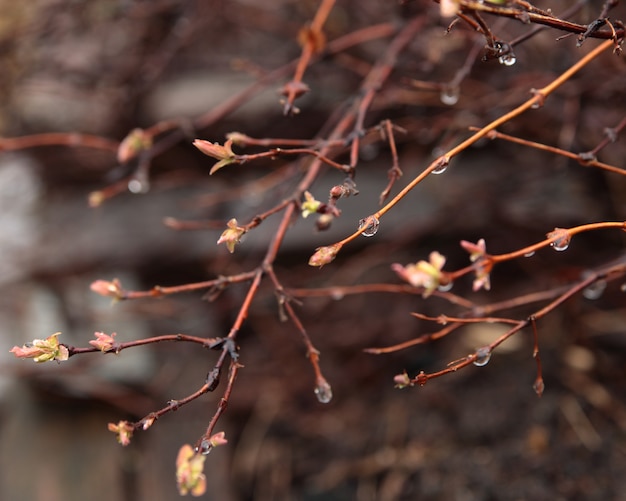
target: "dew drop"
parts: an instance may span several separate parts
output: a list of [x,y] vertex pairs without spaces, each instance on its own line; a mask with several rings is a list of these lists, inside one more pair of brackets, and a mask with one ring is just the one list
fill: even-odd
[[587,287],[581,292],[586,299],[593,300],[599,299],[602,295],[607,285],[607,283],[603,280],[598,280]]
[[447,292],[451,290],[453,286],[453,282],[449,282],[446,284],[441,284],[438,286],[438,290],[441,292]]
[[552,248],[556,251],[564,251],[568,249],[569,245],[569,241],[556,241],[558,242],[553,242],[550,244]]
[[206,439],[203,439],[199,447],[196,448],[196,452],[201,454],[205,456],[209,454],[213,448],[210,441]]
[[344,297],[344,292],[339,289],[333,289],[331,292],[331,298],[336,301],[342,300]]
[[449,164],[449,158],[444,156],[439,161],[437,165],[431,172],[431,173],[436,175],[443,174],[446,170]]
[[506,66],[513,66],[516,62],[516,57],[513,53],[509,53],[503,55],[498,58],[499,63]]
[[450,106],[454,105],[458,102],[460,95],[460,89],[458,86],[454,86],[446,85],[441,89],[440,98],[441,102],[446,105]]
[[486,346],[477,349],[475,353],[475,358],[473,362],[474,365],[480,367],[485,366],[490,361],[491,355],[491,349]]
[[332,399],[333,396],[331,387],[326,380],[322,379],[318,384],[314,391],[317,398],[320,403],[329,403]]
[[535,255],[535,251],[531,251],[531,252],[526,253],[525,252],[524,257],[528,258],[533,256]]
[[541,397],[543,393],[545,388],[545,385],[543,379],[544,378],[538,377],[533,384],[533,389],[539,397]]
[[144,193],[147,192],[147,188],[140,180],[136,179],[133,179],[128,182],[128,189],[131,193],[136,194]]
[[374,236],[377,232],[380,224],[378,219],[374,216],[369,216],[369,217],[359,220],[359,229],[362,235],[366,237],[370,237]]

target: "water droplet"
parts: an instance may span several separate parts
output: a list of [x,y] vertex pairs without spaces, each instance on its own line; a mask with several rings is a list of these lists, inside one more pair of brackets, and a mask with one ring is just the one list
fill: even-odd
[[516,56],[511,52],[512,53],[505,54],[499,57],[498,60],[500,64],[507,66],[513,66],[516,62]]
[[526,253],[525,252],[524,257],[528,258],[533,256],[535,255],[535,251],[531,251]]
[[437,165],[431,172],[433,174],[437,175],[441,174],[445,172],[449,164],[449,158],[447,157],[442,157],[439,161]]
[[606,281],[602,280],[598,280],[587,287],[581,292],[586,299],[593,300],[599,299],[602,295],[607,285]]
[[440,99],[443,104],[450,106],[454,105],[458,102],[460,95],[460,88],[457,86],[446,85],[442,87],[440,95]]
[[380,224],[378,219],[374,216],[367,216],[369,217],[359,220],[359,229],[362,235],[366,237],[374,236],[377,232]]
[[137,194],[144,193],[148,191],[146,186],[140,180],[136,179],[133,179],[128,182],[128,190],[132,193]]
[[569,241],[555,241],[557,242],[553,242],[550,244],[552,248],[556,251],[564,251],[568,249],[569,245]]
[[438,286],[438,290],[441,292],[446,292],[451,290],[453,286],[453,282],[449,282],[446,284],[441,284]]
[[203,439],[199,447],[196,448],[196,452],[201,454],[205,456],[209,454],[213,448],[213,447],[208,439]]
[[339,289],[333,289],[331,293],[331,298],[334,300],[338,301],[343,299],[344,297],[344,292]]
[[536,393],[539,397],[541,397],[543,393],[545,388],[545,385],[543,379],[544,378],[538,377],[533,384],[533,388]]
[[322,403],[329,403],[332,399],[333,396],[331,387],[326,380],[322,378],[318,383],[318,384],[314,391],[319,402]]
[[476,349],[475,358],[473,362],[474,365],[480,367],[485,366],[490,361],[491,355],[491,349],[487,346]]

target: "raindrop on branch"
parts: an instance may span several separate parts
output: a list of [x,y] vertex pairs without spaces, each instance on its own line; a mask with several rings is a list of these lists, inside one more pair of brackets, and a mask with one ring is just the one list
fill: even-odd
[[568,249],[569,245],[569,241],[562,240],[564,241],[559,241],[553,242],[550,244],[552,248],[556,251],[564,251]]
[[598,280],[587,287],[582,291],[583,296],[587,299],[591,300],[595,300],[600,298],[605,290],[607,285],[606,281],[602,280]]
[[475,358],[473,361],[473,365],[480,367],[485,366],[490,361],[491,355],[491,349],[487,346],[476,349]]
[[498,60],[500,64],[507,66],[513,66],[516,62],[516,56],[511,52],[512,53],[505,54],[499,57]]
[[460,87],[456,86],[445,85],[441,90],[440,97],[441,102],[446,105],[451,106],[455,105],[458,101],[460,96]]
[[438,291],[443,292],[447,292],[451,290],[453,286],[454,283],[452,281],[445,284],[440,284],[438,287]]
[[380,224],[378,219],[374,216],[369,216],[369,217],[359,220],[359,229],[362,235],[366,237],[370,237],[374,236],[377,232]]
[[331,387],[325,379],[322,379],[315,388],[314,392],[317,398],[320,403],[329,403],[332,399],[333,396]]
[[206,439],[203,439],[200,445],[197,449],[196,452],[201,454],[205,456],[209,454],[213,448],[213,447],[210,441]]
[[533,256],[535,255],[535,251],[531,251],[529,252],[524,254],[524,257],[528,258]]
[[449,164],[449,158],[444,156],[439,160],[437,165],[431,172],[431,173],[436,175],[443,174],[446,170]]

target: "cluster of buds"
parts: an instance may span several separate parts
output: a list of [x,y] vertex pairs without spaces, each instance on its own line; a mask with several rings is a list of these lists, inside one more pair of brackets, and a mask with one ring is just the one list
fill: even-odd
[[240,242],[241,237],[246,233],[246,228],[238,226],[238,222],[234,217],[228,221],[227,225],[227,229],[222,233],[217,242],[217,244],[225,243],[227,248],[230,253],[233,253],[236,245]]
[[190,494],[195,497],[203,495],[206,491],[206,478],[203,472],[204,464],[207,454],[215,447],[223,445],[227,443],[224,432],[218,432],[210,437],[208,440],[203,440],[203,445],[206,441],[206,446],[200,450],[192,448],[192,446],[188,444],[183,445],[179,451],[176,462],[176,472],[177,484],[180,495],[185,495]]
[[459,243],[470,255],[471,262],[474,263],[475,277],[473,284],[473,290],[477,291],[481,289],[490,290],[490,273],[493,266],[493,263],[486,252],[486,244],[484,239],[480,239],[477,243],[474,243],[463,240]]
[[45,339],[35,339],[30,343],[25,344],[21,347],[15,346],[9,351],[17,358],[32,358],[35,362],[40,363],[54,360],[61,361],[66,361],[69,357],[69,349],[64,345],[59,343],[58,336],[62,333],[58,332],[53,334]]
[[397,273],[399,277],[413,286],[423,288],[423,298],[430,296],[441,284],[446,284],[446,274],[442,271],[446,258],[437,251],[432,251],[429,256],[429,261],[421,260],[417,263],[404,266],[397,263],[392,264],[391,269]]
[[117,424],[113,423],[108,423],[108,430],[116,434],[117,441],[123,446],[129,445],[134,431],[134,426],[127,421],[119,421]]

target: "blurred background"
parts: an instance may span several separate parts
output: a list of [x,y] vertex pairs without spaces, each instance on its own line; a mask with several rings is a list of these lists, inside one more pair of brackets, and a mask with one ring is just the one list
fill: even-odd
[[[10,347],[60,331],[62,343],[86,347],[95,331],[116,332],[122,341],[172,333],[212,337],[227,335],[247,290],[246,285],[229,287],[212,303],[199,292],[113,304],[88,290],[93,280],[119,278],[126,289],[140,290],[199,281],[255,269],[279,221],[270,218],[247,236],[233,255],[215,242],[231,216],[245,222],[291,193],[303,164],[284,159],[235,166],[208,177],[212,161],[190,146],[195,137],[221,142],[233,130],[255,137],[309,138],[323,136],[385,49],[397,28],[414,16],[424,16],[424,27],[403,53],[366,117],[366,128],[388,118],[406,131],[396,136],[403,173],[395,192],[438,156],[468,135],[468,126],[481,126],[517,106],[599,43],[591,38],[577,48],[575,36],[556,41],[563,33],[548,28],[515,46],[515,65],[481,60],[484,40],[460,23],[448,33],[435,2],[338,1],[324,29],[329,41],[380,23],[382,36],[320,58],[304,74],[311,92],[298,101],[299,115],[284,117],[277,90],[292,78],[293,66],[274,76],[267,74],[299,58],[298,30],[313,18],[320,2],[291,0],[241,1],[40,0],[25,2],[0,1],[0,136],[10,138],[47,133],[84,133],[120,141],[134,128],[177,119],[184,134],[153,159],[139,194],[125,190],[96,207],[88,207],[89,194],[120,182],[134,166],[118,164],[113,148],[57,144],[1,142],[0,174],[0,499],[37,501],[176,500],[175,459],[180,445],[198,440],[216,409],[224,387],[162,418],[122,449],[106,423],[137,419],[201,388],[218,354],[182,344],[155,344],[114,355],[89,354],[61,363],[38,364],[12,358]],[[393,375],[437,370],[492,341],[504,331],[498,324],[475,324],[436,342],[385,355],[364,354],[365,348],[394,345],[440,329],[409,314],[452,315],[461,310],[440,298],[386,293],[307,298],[295,307],[321,356],[321,367],[334,392],[332,403],[321,405],[313,395],[314,379],[299,332],[280,317],[272,285],[265,283],[238,338],[243,366],[227,409],[218,425],[230,442],[206,458],[207,500],[626,500],[626,304],[623,281],[609,282],[598,294],[577,295],[537,323],[546,390],[540,399],[532,389],[536,374],[531,331],[522,331],[497,349],[486,367],[471,367],[418,388],[393,389]],[[319,270],[306,265],[313,250],[354,232],[359,219],[376,211],[392,160],[386,141],[365,140],[356,176],[359,195],[340,201],[342,215],[325,234],[316,230],[313,217],[294,223],[274,267],[284,287],[296,289],[399,281],[389,265],[416,262],[436,249],[447,257],[446,270],[459,269],[469,262],[458,241],[486,239],[488,252],[499,255],[539,241],[553,228],[626,219],[626,179],[549,153],[495,140],[482,142],[454,159],[444,174],[427,179],[382,220],[377,236],[348,245],[334,263]],[[501,131],[575,152],[592,151],[626,115],[625,58],[607,52],[536,109],[506,125]],[[614,230],[577,235],[566,252],[545,251],[495,268],[490,292],[472,293],[470,277],[454,285],[452,292],[483,305],[575,282],[589,270],[624,257],[624,234]],[[262,77],[269,81],[236,109],[193,130],[190,120],[210,113]],[[485,17],[500,39],[510,42],[534,29],[518,21]],[[626,145],[622,134],[598,154],[601,161],[624,169]],[[570,20],[587,25],[601,13],[603,1],[581,2]],[[312,187],[313,196],[324,201],[343,175],[329,170]],[[175,231],[164,224],[164,218],[213,222],[204,231]],[[572,1],[537,1],[536,6],[558,14],[572,8]],[[442,92],[466,64],[469,71],[452,93]],[[521,319],[540,307],[536,304],[506,313]],[[611,19],[625,19],[623,4],[610,12]],[[293,178],[270,175],[296,166]]]

